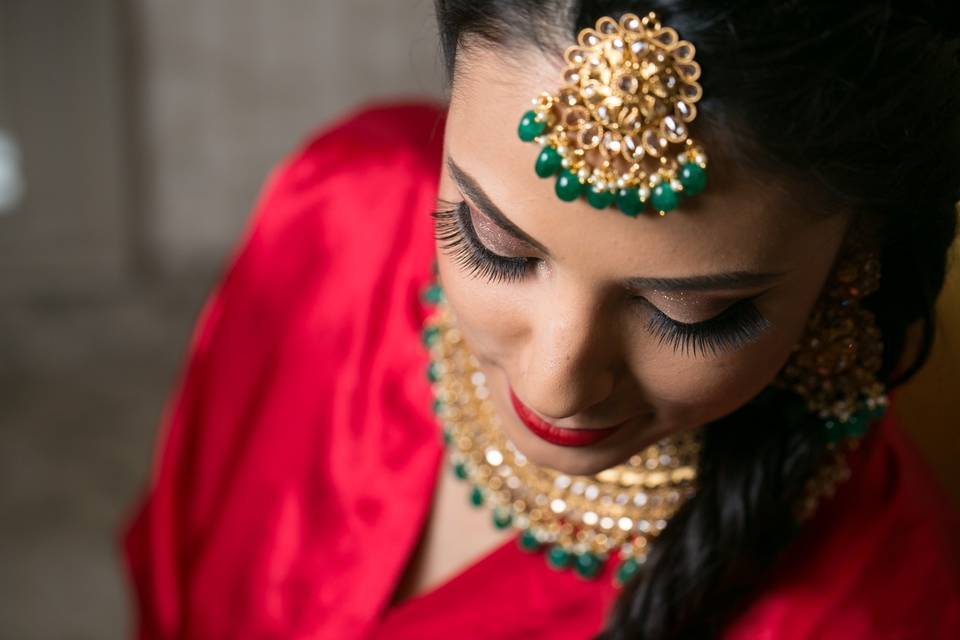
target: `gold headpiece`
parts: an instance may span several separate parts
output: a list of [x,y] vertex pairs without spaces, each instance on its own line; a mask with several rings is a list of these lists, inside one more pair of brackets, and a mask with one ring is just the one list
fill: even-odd
[[564,84],[555,95],[545,91],[533,99],[534,108],[524,114],[517,130],[521,140],[543,145],[534,167],[540,177],[556,176],[555,192],[562,200],[572,201],[584,194],[589,204],[601,210],[615,204],[623,213],[635,218],[649,201],[661,215],[678,206],[680,195],[695,195],[705,187],[707,158],[704,149],[689,136],[688,128],[697,116],[696,104],[702,96],[699,64],[694,61],[695,47],[689,42],[680,39],[673,28],[662,26],[653,11],[644,18],[627,12],[618,21],[606,16],[596,21],[596,27],[580,30],[575,46],[570,46],[563,55],[568,64],[563,75]]

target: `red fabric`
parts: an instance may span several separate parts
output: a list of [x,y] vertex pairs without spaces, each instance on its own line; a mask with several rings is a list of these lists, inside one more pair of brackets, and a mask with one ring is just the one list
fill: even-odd
[[[411,102],[371,105],[345,115],[313,136],[271,172],[245,237],[199,318],[182,378],[166,412],[148,495],[123,531],[122,553],[137,599],[139,639],[282,639],[587,638],[598,630],[613,597],[609,567],[593,583],[549,568],[540,555],[525,554],[509,541],[433,591],[389,608],[389,598],[424,526],[443,453],[425,373],[427,354],[420,342],[420,327],[429,310],[418,295],[430,279],[434,249],[431,217],[440,165],[444,113],[440,104]],[[775,578],[726,636],[731,639],[896,638],[960,638],[960,595],[956,567],[947,566],[949,536],[960,530],[933,492],[936,487],[891,420],[886,420],[858,453],[854,475],[786,559]]]

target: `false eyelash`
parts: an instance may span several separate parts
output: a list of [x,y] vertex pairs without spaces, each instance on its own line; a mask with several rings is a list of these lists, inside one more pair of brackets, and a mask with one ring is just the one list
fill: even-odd
[[747,298],[737,302],[716,316],[707,320],[695,323],[682,323],[671,318],[647,301],[643,300],[652,312],[648,325],[649,330],[659,339],[660,344],[670,345],[677,352],[695,355],[716,354],[723,351],[737,349],[757,339],[770,326],[770,322],[762,315],[753,302],[754,298]]
[[[652,311],[647,327],[661,344],[669,345],[677,352],[696,355],[713,354],[741,347],[757,339],[771,324],[753,304],[754,298],[740,300],[713,318],[695,323],[683,323],[672,319],[643,297],[637,299]],[[435,224],[435,236],[441,248],[472,276],[484,277],[491,282],[508,282],[523,279],[535,262],[535,258],[502,256],[491,251],[479,241],[472,224],[466,201],[454,202],[438,199],[438,203],[447,206],[430,212]]]
[[442,249],[473,277],[485,278],[489,282],[509,282],[522,279],[528,272],[535,259],[526,257],[514,257],[502,256],[491,251],[481,242],[477,236],[465,201],[451,202],[441,199],[437,201],[448,208],[439,208],[431,213],[435,226],[435,237]]

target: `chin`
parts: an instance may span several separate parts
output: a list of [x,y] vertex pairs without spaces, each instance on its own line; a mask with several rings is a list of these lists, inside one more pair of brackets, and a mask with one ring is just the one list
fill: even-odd
[[648,435],[654,432],[650,429],[625,428],[622,432],[614,434],[609,438],[596,444],[582,447],[566,447],[546,442],[526,429],[523,425],[511,420],[501,426],[506,437],[535,465],[544,467],[569,475],[592,475],[625,462],[634,454],[656,441],[659,437]]

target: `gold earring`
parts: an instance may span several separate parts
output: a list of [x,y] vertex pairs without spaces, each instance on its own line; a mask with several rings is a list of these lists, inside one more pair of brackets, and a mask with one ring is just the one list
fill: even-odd
[[806,408],[820,419],[828,445],[828,460],[807,483],[806,494],[797,507],[797,517],[802,520],[812,515],[821,497],[832,495],[835,485],[850,476],[840,444],[855,447],[872,422],[884,414],[887,404],[886,389],[877,376],[882,363],[882,340],[872,312],[862,307],[861,301],[879,288],[880,258],[875,252],[856,251],[841,257],[834,269],[823,293],[813,309],[803,335],[777,379],[776,386],[792,391],[805,400]]
[[781,384],[806,400],[807,408],[822,420],[831,441],[864,435],[870,421],[883,414],[887,403],[884,385],[876,378],[882,362],[882,339],[872,313],[861,306],[861,301],[879,288],[880,260],[875,253],[859,252],[842,257],[838,262],[824,291],[810,316],[803,337],[795,347],[779,378]]

